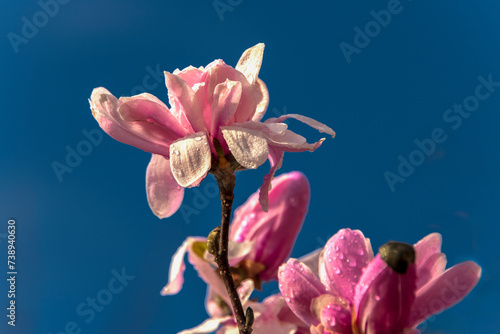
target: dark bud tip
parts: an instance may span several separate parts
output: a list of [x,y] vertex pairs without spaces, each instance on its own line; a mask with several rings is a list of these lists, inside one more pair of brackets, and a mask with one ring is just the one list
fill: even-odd
[[216,227],[209,235],[207,239],[207,251],[211,254],[215,256],[218,254],[219,247],[220,231],[220,227]]
[[253,326],[254,320],[254,313],[251,307],[249,307],[246,309],[246,313],[245,318],[246,318],[245,323],[246,328],[250,328]]
[[390,267],[396,272],[400,274],[405,274],[411,264],[415,262],[415,252],[414,248],[410,244],[392,241],[390,241],[379,248],[379,253],[381,257],[387,264]]

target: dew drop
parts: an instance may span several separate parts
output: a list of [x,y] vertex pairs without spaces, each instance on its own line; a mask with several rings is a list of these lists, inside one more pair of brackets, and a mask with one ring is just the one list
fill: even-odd
[[350,267],[355,267],[357,263],[356,264],[356,260],[354,258],[346,261],[348,262],[348,263]]
[[291,299],[288,297],[286,297],[285,300],[288,304],[289,303],[291,302]]
[[374,296],[376,297],[374,297],[376,301],[380,301],[380,296],[376,295]]
[[173,153],[176,155],[180,155],[180,152],[178,150],[174,150]]
[[339,246],[335,246],[335,251],[338,252],[339,250]]
[[363,254],[364,256],[364,252],[363,249],[359,249],[358,252],[358,254],[362,256]]
[[339,259],[342,260],[344,259],[344,254],[342,253],[339,254]]
[[201,141],[202,139],[202,137],[195,137],[196,142],[197,141]]
[[340,275],[341,273],[341,272],[340,268],[336,268],[334,272],[336,273],[334,274]]

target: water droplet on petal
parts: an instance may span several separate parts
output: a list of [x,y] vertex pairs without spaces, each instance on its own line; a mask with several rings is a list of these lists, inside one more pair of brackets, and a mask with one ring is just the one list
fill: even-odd
[[376,301],[380,301],[380,296],[376,295],[374,296],[376,297],[374,297]]
[[355,258],[348,260],[348,263],[350,267],[355,267],[357,263],[356,262]]
[[340,275],[341,273],[341,272],[340,268],[336,268],[334,272],[336,273],[334,274]]
[[358,254],[360,255],[364,255],[364,253],[363,249],[359,249],[361,250],[358,250]]
[[196,142],[197,141],[201,141],[202,139],[202,137],[195,137]]
[[339,259],[342,260],[344,259],[344,254],[342,253],[339,254]]

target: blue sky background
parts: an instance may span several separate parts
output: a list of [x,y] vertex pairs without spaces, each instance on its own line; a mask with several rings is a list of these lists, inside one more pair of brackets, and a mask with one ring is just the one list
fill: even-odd
[[[170,257],[187,236],[206,236],[219,222],[219,204],[216,196],[200,202],[198,193],[209,192],[214,182],[210,177],[196,190],[188,189],[183,204],[197,211],[188,217],[178,213],[162,222],[149,211],[145,190],[145,171],[151,155],[106,136],[60,180],[52,168],[54,161],[66,165],[67,148],[76,150],[86,138],[82,131],[98,129],[87,102],[93,88],[103,86],[119,97],[139,93],[151,69],[172,70],[190,65],[205,66],[217,57],[234,66],[243,50],[259,42],[267,43],[260,75],[270,91],[268,118],[284,112],[302,114],[329,124],[338,134],[313,153],[286,154],[281,173],[299,169],[308,176],[313,190],[309,212],[292,254],[296,258],[323,245],[340,227],[360,228],[376,248],[391,239],[413,243],[433,231],[442,233],[449,266],[471,259],[483,266],[483,276],[477,287],[462,303],[427,322],[424,333],[496,333],[500,314],[500,262],[498,258],[499,185],[500,87],[496,87],[462,123],[444,121],[446,110],[473,98],[480,76],[500,82],[500,4],[496,1],[446,1],[402,0],[388,23],[347,60],[339,45],[343,42],[355,46],[355,28],[373,27],[371,12],[394,7],[391,1],[319,2],[221,1],[232,8],[219,16],[211,1],[115,1],[111,0],[67,1],[44,17],[40,3],[20,0],[0,2],[0,83],[2,120],[0,124],[0,258],[2,277],[6,277],[6,234],[9,217],[17,221],[17,327],[6,325],[7,287],[5,279],[0,279],[0,333],[70,333],[75,326],[83,333],[173,333],[196,325],[206,318],[203,302],[206,287],[189,267],[183,292],[173,297],[160,297],[159,292],[167,280]],[[414,141],[431,138],[433,130],[440,128],[446,137],[414,171],[391,189],[383,173],[398,173],[399,155],[406,159],[418,148]],[[77,315],[77,306],[106,289],[115,272],[123,270],[134,278],[93,318]],[[236,207],[256,190],[268,168],[268,163],[257,170],[237,174]],[[147,91],[166,101],[168,96],[163,82],[149,79]],[[290,128],[313,141],[322,136],[295,121],[289,121]],[[12,35],[23,36],[23,26],[35,19],[37,31],[25,30],[22,44],[11,43]],[[269,284],[264,290],[268,295],[277,289],[277,284]]]

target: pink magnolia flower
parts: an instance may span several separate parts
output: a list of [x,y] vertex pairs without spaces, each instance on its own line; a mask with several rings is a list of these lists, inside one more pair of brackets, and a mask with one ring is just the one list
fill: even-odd
[[[264,213],[258,202],[258,193],[253,193],[246,202],[235,211],[234,219],[230,227],[229,260],[242,302],[244,307],[251,306],[256,313],[255,330],[262,327],[268,330],[280,328],[287,331],[261,331],[261,333],[298,333],[297,328],[306,326],[291,312],[280,297],[269,298],[261,304],[247,301],[255,285],[259,287],[261,282],[276,279],[278,267],[288,258],[306,215],[310,197],[310,187],[306,177],[301,172],[291,172],[277,177],[272,181],[272,188],[269,192],[269,213]],[[210,333],[222,325],[224,331],[237,328],[232,316],[232,310],[226,305],[231,305],[223,283],[215,268],[212,256],[206,250],[206,238],[198,237],[189,237],[172,257],[169,274],[169,281],[162,291],[162,295],[177,294],[182,288],[185,268],[184,257],[188,253],[188,260],[208,286],[206,301],[206,308],[211,318],[200,325],[183,333]],[[308,263],[317,261],[318,253],[303,259]]]
[[319,258],[319,273],[315,273],[306,265],[295,259],[290,259],[285,265],[281,266],[278,274],[281,291],[290,308],[297,316],[311,327],[311,333],[362,334],[395,333],[420,333],[415,328],[429,317],[450,307],[462,300],[476,285],[481,275],[481,269],[476,263],[469,261],[460,263],[445,271],[446,257],[441,251],[441,235],[437,233],[430,234],[413,246],[395,242],[391,242],[379,248],[380,252],[375,258],[369,240],[358,230],[343,229],[331,238],[325,246]]
[[[276,294],[267,298],[261,303],[247,300],[249,295],[244,295],[242,300],[244,309],[251,307],[254,312],[255,321],[252,327],[254,334],[305,334],[309,333],[309,327],[303,322],[290,310],[280,294]],[[191,329],[185,330],[178,334],[194,334],[205,333],[230,334],[238,334],[239,332],[235,321],[233,315],[223,315],[221,316],[214,316],[206,320],[201,324]]]
[[267,211],[268,191],[272,177],[281,164],[284,152],[313,151],[320,146],[323,139],[309,145],[303,137],[288,130],[284,120],[294,118],[320,131],[335,136],[334,131],[323,124],[302,115],[290,114],[260,122],[266,111],[269,99],[266,86],[258,77],[263,55],[264,44],[258,44],[244,52],[235,68],[227,65],[221,60],[215,60],[206,67],[195,68],[191,66],[171,73],[165,72],[170,108],[153,95],[145,93],[130,97],[115,98],[106,88],[97,88],[92,92],[90,103],[93,115],[103,130],[115,139],[153,154],[146,176],[148,202],[154,214],[161,218],[168,217],[175,213],[181,205],[185,187],[198,186],[212,167],[212,162],[219,160],[214,140],[219,142],[225,155],[231,154],[242,168],[256,169],[269,158],[271,169],[261,186],[260,199],[263,209]]
[[[248,278],[252,279],[259,288],[260,281],[266,281],[277,278],[278,267],[288,258],[305,218],[310,198],[310,188],[306,176],[299,172],[292,172],[278,176],[272,182],[272,188],[269,192],[269,213],[264,213],[258,202],[258,196],[256,192],[241,206],[235,210],[235,215],[230,227],[229,261],[234,270],[233,276],[240,282]],[[203,280],[220,296],[227,299],[228,306],[230,303],[223,282],[216,272],[213,259],[206,250],[206,238],[200,237],[189,237],[179,248],[172,258],[169,275],[169,283],[162,289],[162,295],[169,295],[178,293],[182,289],[185,266],[183,261],[185,254],[188,253],[188,260],[195,268]]]

